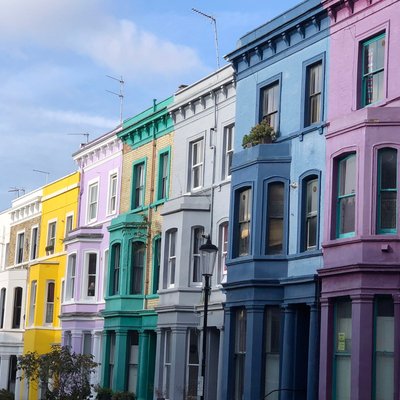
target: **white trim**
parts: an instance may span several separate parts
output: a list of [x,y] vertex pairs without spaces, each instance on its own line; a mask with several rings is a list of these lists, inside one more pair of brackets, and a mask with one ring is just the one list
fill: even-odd
[[[119,189],[119,178],[120,180],[119,173],[119,168],[115,168],[115,169],[109,171],[108,174],[108,180],[107,195],[106,216],[116,215],[118,208],[118,202],[119,198],[118,196],[119,192],[118,187]],[[111,191],[111,180],[114,175],[116,176],[115,200],[115,209],[112,211],[110,211]]]
[[[29,261],[35,260],[38,256],[39,244],[39,224],[36,224],[31,227],[30,241],[29,248]],[[37,229],[36,248],[35,257],[32,258],[32,250],[33,236],[32,236],[34,228],[38,228]]]
[[74,229],[75,215],[74,211],[70,211],[65,214],[64,232],[64,238],[68,237],[67,236],[67,222],[69,217],[72,217],[71,231],[72,230]]
[[[16,235],[14,259],[14,263],[15,265],[19,265],[24,263],[24,247],[26,239],[25,236],[25,229],[24,229],[17,231]],[[21,262],[18,262],[18,248],[19,238],[22,233],[24,236],[22,246],[22,258]]]
[[43,197],[42,198],[42,203],[47,200],[51,199],[67,192],[76,188],[79,188],[79,183],[75,183],[75,184],[70,185],[56,191],[50,194]]
[[[83,267],[81,283],[81,294],[80,298],[90,302],[96,302],[98,297],[99,287],[99,251],[96,249],[89,249],[84,251],[82,255],[83,257]],[[87,292],[88,290],[88,279],[89,257],[90,254],[96,254],[96,266],[95,279],[94,296],[88,296]]]
[[[56,292],[56,283],[54,279],[49,279],[47,280],[46,281],[46,286],[44,302],[44,309],[43,322],[43,326],[52,326],[54,321],[55,306]],[[47,300],[48,296],[48,292],[49,284],[52,283],[54,284],[54,289],[53,300],[52,305],[53,303],[53,313],[52,317],[53,317],[51,322],[46,322],[47,312],[47,305],[48,301]]]
[[48,245],[49,246],[49,225],[55,222],[56,225],[55,226],[54,239],[53,252],[46,251],[46,256],[51,255],[53,255],[57,252],[55,252],[57,241],[57,232],[58,218],[53,218],[55,219],[50,219],[47,221],[47,225],[46,242],[45,242],[46,244],[45,249]]
[[[78,253],[79,252],[75,251],[74,252],[68,253],[66,258],[65,285],[64,295],[62,299],[63,304],[64,303],[70,303],[77,299],[76,292],[76,278],[78,259]],[[71,278],[70,271],[70,265],[69,260],[71,256],[75,256],[75,264],[74,285],[74,295],[67,299],[67,295],[70,291],[70,276]]]
[[[98,217],[99,195],[100,184],[99,183],[100,178],[96,178],[87,182],[86,188],[87,192],[86,199],[86,223],[89,224],[97,221]],[[91,187],[95,187],[93,186],[97,185],[97,192],[96,201],[92,203],[96,203],[96,213],[95,217],[91,219],[90,216],[90,201]]]

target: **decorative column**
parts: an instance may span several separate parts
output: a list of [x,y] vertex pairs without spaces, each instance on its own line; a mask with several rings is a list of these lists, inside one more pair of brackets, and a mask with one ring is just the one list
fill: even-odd
[[393,295],[394,307],[394,399],[398,399],[400,395],[400,376],[399,378],[400,370],[400,294]]
[[280,396],[280,400],[288,400],[292,399],[293,395],[292,389],[293,389],[294,348],[295,326],[295,311],[290,305],[284,305],[284,323],[283,338],[282,361],[281,372],[282,370],[281,381],[281,389],[290,389],[288,390],[282,390]]
[[222,373],[221,386],[221,400],[231,400],[233,397],[234,369],[234,312],[232,308],[225,306],[224,317],[224,338],[222,360],[223,360],[221,366],[223,366],[221,373]]
[[149,332],[142,330],[139,333],[139,358],[138,375],[138,379],[137,400],[147,400],[147,393],[149,382],[149,375],[148,377],[149,369]]
[[103,334],[103,342],[101,358],[102,362],[101,363],[101,386],[106,387],[111,387],[110,377],[109,362],[111,342],[111,339],[110,332],[104,329]]
[[8,389],[8,386],[9,366],[10,362],[10,355],[1,355],[0,372],[0,388]]
[[116,330],[115,355],[114,363],[113,380],[113,390],[118,391],[125,391],[127,387],[127,372],[126,374],[128,351],[128,330]]
[[371,380],[372,376],[373,332],[373,316],[374,312],[373,301],[373,295],[360,294],[351,296],[352,302],[352,339],[351,362],[351,399],[358,400],[372,400],[372,384]]
[[264,356],[263,351],[263,341],[264,335],[262,334],[264,326],[264,306],[259,306],[251,305],[250,307],[246,307],[247,316],[246,339],[245,373],[244,382],[244,399],[257,399],[262,398],[261,388],[263,387],[262,383],[264,378],[262,373]]
[[307,400],[317,400],[318,392],[318,376],[316,372],[319,371],[319,328],[318,307],[316,303],[309,304],[310,310],[309,333],[308,356],[307,384]]
[[82,353],[82,331],[72,330],[71,333],[71,346],[73,351],[79,354]]
[[186,343],[187,327],[172,327],[171,332],[171,374],[169,399],[178,399],[182,398],[182,394],[185,388],[185,381],[186,359]]
[[320,338],[320,351],[319,374],[319,399],[331,400],[332,394],[332,353],[333,343],[332,344],[333,337],[333,306],[326,297],[320,300],[321,315]]
[[219,330],[219,355],[218,364],[217,391],[217,398],[219,399],[221,398],[222,390],[222,372],[224,368],[223,360],[224,342],[224,328],[225,327],[221,326],[216,328]]
[[94,361],[100,364],[96,369],[94,374],[92,374],[91,382],[96,385],[97,384],[98,384],[100,379],[101,373],[101,332],[99,331],[94,331],[92,337],[93,335],[93,349]]

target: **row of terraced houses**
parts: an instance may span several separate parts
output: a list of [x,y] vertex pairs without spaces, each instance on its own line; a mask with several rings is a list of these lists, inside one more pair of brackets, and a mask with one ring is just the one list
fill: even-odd
[[[91,382],[114,390],[134,392],[139,400],[197,400],[201,394],[201,338],[207,338],[205,399],[210,400],[371,400],[400,398],[400,255],[399,217],[400,85],[400,4],[398,0],[307,0],[240,38],[236,48],[225,57],[229,64],[193,84],[183,87],[163,101],[154,101],[148,109],[128,119],[113,130],[82,146],[73,156],[78,171],[14,200],[0,216],[0,387],[15,392],[15,399],[36,399],[41,391],[18,380],[17,356],[30,351],[48,352],[52,343],[63,343],[76,352],[92,354],[99,365]],[[207,233],[219,250],[211,285],[207,330],[203,330],[203,288],[199,248]],[[277,138],[272,142],[242,149],[242,138],[256,124],[265,119],[273,128]]]

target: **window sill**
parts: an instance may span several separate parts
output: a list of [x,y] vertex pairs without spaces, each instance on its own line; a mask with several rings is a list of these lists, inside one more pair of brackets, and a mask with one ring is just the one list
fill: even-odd
[[156,200],[155,202],[151,203],[149,207],[151,208],[155,208],[163,204],[167,201],[168,201],[168,198],[164,198],[162,199]]
[[149,207],[147,206],[139,206],[141,207],[134,208],[129,211],[133,213],[149,210],[148,209]]

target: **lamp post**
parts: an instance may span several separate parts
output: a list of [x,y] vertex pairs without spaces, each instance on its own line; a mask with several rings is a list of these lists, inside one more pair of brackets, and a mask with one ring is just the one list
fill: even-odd
[[205,392],[206,384],[205,386],[206,356],[207,332],[208,299],[211,290],[210,279],[213,274],[214,266],[216,258],[218,252],[218,248],[214,245],[211,242],[210,236],[208,234],[206,238],[206,243],[200,246],[199,250],[201,258],[202,275],[204,276],[204,310],[202,348],[202,366],[201,370],[202,384],[202,392],[200,398],[203,400],[205,399]]

